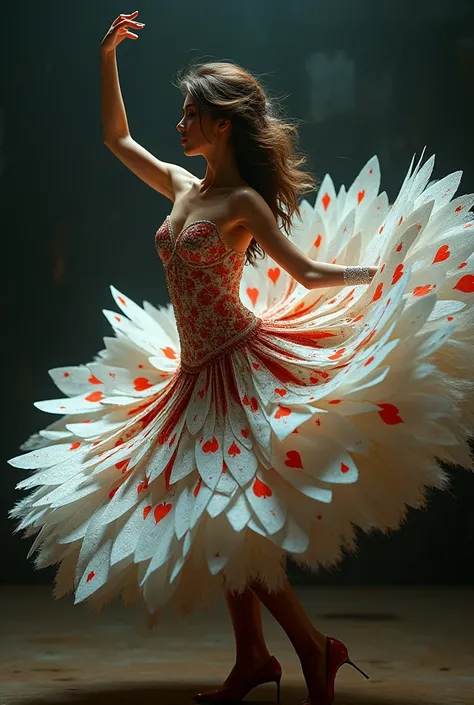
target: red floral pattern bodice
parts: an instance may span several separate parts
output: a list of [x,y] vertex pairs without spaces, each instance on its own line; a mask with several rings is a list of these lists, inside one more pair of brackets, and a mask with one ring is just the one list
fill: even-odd
[[245,254],[229,247],[222,238],[217,226],[209,220],[200,220],[189,224],[175,238],[169,215],[155,234],[156,249],[165,268],[169,293],[175,316],[180,341],[181,367],[190,372],[197,371],[219,353],[250,333],[261,320],[243,304],[240,297],[240,283],[245,262]]

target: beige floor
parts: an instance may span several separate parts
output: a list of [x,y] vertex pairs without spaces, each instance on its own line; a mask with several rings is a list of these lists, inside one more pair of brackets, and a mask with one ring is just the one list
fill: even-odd
[[[0,705],[39,703],[86,705],[179,705],[192,702],[192,693],[222,684],[233,663],[233,637],[223,601],[210,612],[197,614],[187,619],[166,614],[157,632],[147,634],[137,606],[125,607],[119,602],[110,604],[98,615],[87,611],[83,605],[74,606],[71,595],[55,602],[50,587],[0,586],[1,645],[0,650]],[[337,676],[335,705],[474,705],[474,590],[432,589],[337,588],[297,589],[313,621],[323,632],[340,638],[348,645],[351,658],[371,677],[368,681],[348,665],[342,667]],[[283,631],[264,609],[265,630],[270,650],[278,657],[283,666],[282,705],[300,704],[306,693],[298,661]],[[275,702],[276,690],[273,683],[251,691],[245,703]]]

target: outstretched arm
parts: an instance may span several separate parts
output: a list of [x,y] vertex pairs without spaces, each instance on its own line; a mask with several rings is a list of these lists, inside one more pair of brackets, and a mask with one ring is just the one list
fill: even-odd
[[102,79],[101,102],[103,133],[104,142],[117,158],[144,182],[173,201],[177,190],[182,186],[184,180],[192,179],[192,175],[185,169],[177,165],[161,161],[134,140],[130,133],[119,81],[116,54],[116,46],[126,38],[138,39],[138,35],[130,31],[130,27],[139,30],[145,25],[136,21],[138,11],[128,15],[119,15],[112,24],[101,44],[101,75]]
[[[238,215],[239,223],[249,231],[265,252],[295,279],[307,289],[345,286],[344,273],[349,268],[345,265],[332,264],[313,260],[292,243],[278,227],[276,220],[270,208],[262,196],[252,189],[241,189],[235,194],[234,203],[235,210]],[[377,267],[369,267],[371,277],[377,272]]]

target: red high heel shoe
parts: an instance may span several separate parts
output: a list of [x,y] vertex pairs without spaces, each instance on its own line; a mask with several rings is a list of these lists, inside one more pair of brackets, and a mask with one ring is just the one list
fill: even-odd
[[238,686],[230,688],[225,688],[197,694],[194,697],[195,702],[201,703],[230,703],[239,702],[255,687],[264,683],[275,682],[277,686],[277,702],[280,703],[280,682],[282,673],[282,669],[280,664],[276,658],[272,656],[269,661]]
[[343,664],[347,663],[351,665],[369,680],[369,676],[351,661],[349,657],[346,645],[342,642],[332,637],[327,636],[326,639],[326,685],[324,690],[317,696],[317,700],[310,698],[305,700],[301,705],[332,705],[334,698],[334,684],[336,675],[338,670]]

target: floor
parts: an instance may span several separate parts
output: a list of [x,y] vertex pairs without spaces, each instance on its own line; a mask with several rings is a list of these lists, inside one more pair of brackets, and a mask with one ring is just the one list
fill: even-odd
[[[0,586],[0,705],[45,703],[84,705],[179,705],[192,702],[192,693],[220,686],[233,665],[234,646],[230,623],[223,600],[209,612],[182,618],[166,613],[156,633],[146,632],[139,607],[111,603],[99,614],[94,614],[81,605],[73,606],[72,595],[54,601],[50,587]],[[343,666],[337,675],[335,705],[474,705],[474,591],[470,589],[356,588],[301,588],[297,591],[313,622],[322,632],[342,639],[348,646],[351,659],[370,675],[369,681],[348,665]],[[300,705],[306,693],[299,663],[284,633],[264,609],[265,631],[270,651],[277,656],[283,667],[281,705]],[[245,698],[245,703],[276,702],[276,689],[273,683],[256,688]]]

